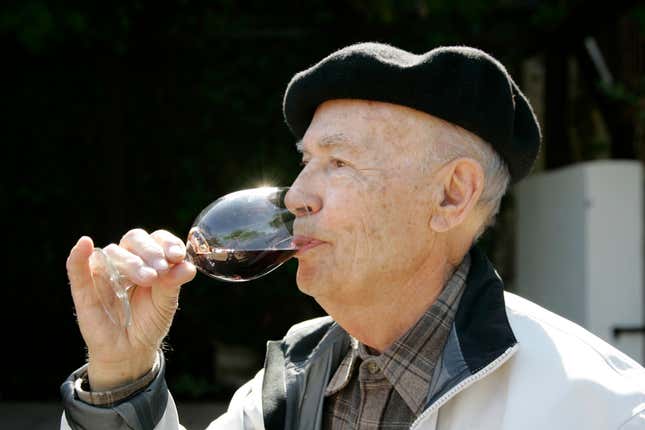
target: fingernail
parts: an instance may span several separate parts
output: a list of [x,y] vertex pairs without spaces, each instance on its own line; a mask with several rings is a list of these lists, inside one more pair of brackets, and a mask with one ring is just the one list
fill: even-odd
[[181,247],[177,245],[173,245],[168,248],[168,252],[169,256],[176,257],[180,257],[184,255],[184,251]]
[[156,272],[162,272],[168,270],[169,266],[165,259],[157,259],[152,262],[152,266],[158,271]]
[[138,273],[142,280],[149,280],[157,276],[157,272],[153,269],[149,267],[145,266],[141,267],[138,271]]

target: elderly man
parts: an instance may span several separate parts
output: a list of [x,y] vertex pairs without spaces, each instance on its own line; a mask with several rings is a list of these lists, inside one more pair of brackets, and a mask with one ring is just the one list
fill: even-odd
[[[516,296],[504,293],[501,278],[474,242],[493,220],[509,184],[527,176],[539,150],[540,132],[529,103],[499,62],[479,50],[462,47],[439,48],[419,56],[382,44],[350,45],[293,77],[284,97],[284,117],[298,140],[304,166],[286,198],[289,209],[298,216],[294,229],[308,234],[298,255],[297,287],[315,298],[330,316],[295,325],[281,341],[268,343],[265,365],[255,378],[237,391],[226,413],[212,423],[209,429],[497,429],[645,429],[645,370],[631,359],[574,324]],[[178,302],[179,286],[193,278],[196,269],[184,260],[183,242],[166,231],[131,230],[110,250],[126,274],[140,286],[132,296],[133,326],[124,333],[112,328],[91,295],[88,259],[92,249],[91,238],[81,238],[70,254],[67,266],[81,331],[89,349],[88,364],[72,374],[62,387],[65,409],[61,428],[180,429],[175,407],[164,381],[164,359],[158,348],[169,328]]]

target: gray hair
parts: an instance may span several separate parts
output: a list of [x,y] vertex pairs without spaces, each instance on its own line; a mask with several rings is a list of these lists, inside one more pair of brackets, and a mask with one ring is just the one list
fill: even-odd
[[441,125],[430,147],[427,162],[432,163],[444,163],[458,158],[465,157],[473,159],[481,165],[484,171],[484,188],[476,206],[485,210],[486,217],[475,237],[475,241],[481,236],[488,227],[493,225],[500,208],[501,201],[509,186],[511,178],[507,165],[490,144],[474,134],[456,125],[437,118]]

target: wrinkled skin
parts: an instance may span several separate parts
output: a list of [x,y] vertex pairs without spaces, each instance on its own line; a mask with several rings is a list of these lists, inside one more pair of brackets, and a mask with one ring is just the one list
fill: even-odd
[[[415,146],[405,139],[420,139],[424,136],[413,136],[408,123],[412,121],[401,112],[385,108],[384,104],[360,102],[328,102],[319,109],[302,142],[304,168],[291,187],[304,192],[312,209],[309,219],[304,219],[302,228],[310,227],[309,235],[328,243],[308,251],[299,257],[298,284],[302,291],[318,298],[330,294],[342,299],[352,300],[357,295],[368,301],[375,284],[392,282],[418,269],[425,257],[432,234],[429,224],[431,205],[431,190],[425,166],[420,161],[424,156],[421,143]],[[322,147],[317,143],[324,139],[332,139],[339,144],[328,148]],[[363,109],[356,109],[355,105],[360,103]]]
[[[292,185],[292,195],[287,195],[287,204],[295,211],[299,203],[294,195],[303,195],[310,212],[296,221],[295,232],[322,241],[319,245],[298,254],[297,282],[300,289],[313,297],[346,329],[370,346],[382,349],[414,322],[397,318],[397,314],[407,312],[415,318],[436,298],[450,272],[467,251],[470,232],[459,228],[471,224],[463,221],[473,212],[471,203],[467,202],[466,211],[445,213],[447,208],[460,205],[462,191],[457,192],[454,200],[444,189],[452,187],[451,174],[472,168],[481,173],[481,168],[467,159],[459,169],[428,163],[428,145],[440,126],[429,115],[397,105],[359,100],[332,100],[319,106],[301,143],[304,167]],[[384,318],[391,322],[378,334],[370,334]],[[468,198],[478,198],[471,193]]]

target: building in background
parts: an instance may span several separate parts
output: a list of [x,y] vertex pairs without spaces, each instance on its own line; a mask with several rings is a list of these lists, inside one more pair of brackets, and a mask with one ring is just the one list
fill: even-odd
[[599,29],[581,24],[562,29],[558,37],[562,44],[526,60],[523,66],[524,88],[544,126],[544,147],[535,173],[515,188],[513,217],[516,225],[513,255],[514,277],[511,284],[518,293],[580,324],[645,365],[645,303],[643,234],[645,221],[643,214],[643,161],[645,154],[645,38],[637,20],[620,14],[608,25]]

